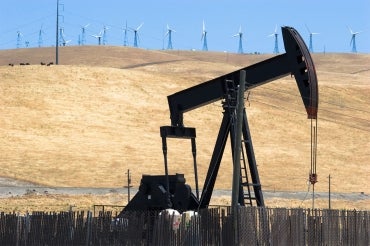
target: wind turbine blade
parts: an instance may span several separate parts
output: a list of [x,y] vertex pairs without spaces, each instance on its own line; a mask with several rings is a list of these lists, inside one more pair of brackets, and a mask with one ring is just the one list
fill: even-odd
[[242,33],[242,26],[240,24],[239,33],[239,34]]
[[144,23],[141,23],[136,29],[137,31],[142,27]]
[[353,35],[350,41],[350,47],[352,45],[354,38],[354,37]]
[[354,33],[350,27],[348,25],[347,27],[352,35],[353,33],[354,35]]
[[274,33],[276,34],[277,32],[277,24],[276,24]]
[[305,26],[309,33],[311,34],[311,32],[307,25],[305,23]]
[[317,35],[321,33],[319,33],[310,33],[313,35]]
[[206,29],[204,19],[203,22],[203,30],[202,28],[204,34],[205,30]]
[[168,24],[167,25],[167,30],[170,30],[170,28]]

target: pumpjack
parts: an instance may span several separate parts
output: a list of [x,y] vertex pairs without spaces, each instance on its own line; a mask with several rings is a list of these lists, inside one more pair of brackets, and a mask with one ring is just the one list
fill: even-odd
[[[302,38],[294,28],[286,26],[281,29],[286,53],[282,54],[230,73],[221,76],[168,96],[171,126],[160,126],[164,159],[165,175],[143,175],[138,192],[119,215],[123,215],[126,211],[161,210],[171,208],[179,211],[196,210],[208,207],[210,202],[228,136],[230,136],[231,148],[235,147],[235,115],[239,85],[244,82],[246,91],[288,75],[294,76],[297,85],[307,114],[308,119],[317,119],[318,105],[318,89],[317,78],[314,64],[307,47]],[[186,112],[214,102],[222,99],[223,117],[205,180],[200,195],[196,158],[195,128],[184,126],[183,117]],[[242,123],[242,157],[240,161],[240,177],[238,197],[238,203],[242,206],[264,206],[264,200],[250,133],[246,111],[244,107]],[[195,193],[193,193],[191,187],[186,184],[184,174],[176,174],[172,175],[168,174],[167,151],[167,138],[182,138],[191,140],[192,152],[194,165]],[[246,72],[245,81],[240,81],[239,73],[242,69]]]

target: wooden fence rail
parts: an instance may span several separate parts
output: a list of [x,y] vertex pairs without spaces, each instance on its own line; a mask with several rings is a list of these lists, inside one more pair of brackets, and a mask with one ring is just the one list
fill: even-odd
[[118,218],[108,211],[101,211],[96,217],[89,211],[49,212],[35,212],[23,215],[12,213],[0,213],[0,245],[366,245],[370,245],[370,215],[368,211],[328,210],[320,210],[300,209],[241,207],[238,211],[237,228],[234,228],[233,217],[230,213],[230,207],[219,207],[200,210],[193,216],[185,214],[179,216],[151,211],[126,213],[124,217]]

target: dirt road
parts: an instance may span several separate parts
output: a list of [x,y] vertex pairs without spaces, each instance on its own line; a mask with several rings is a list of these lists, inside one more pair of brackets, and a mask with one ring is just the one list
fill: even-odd
[[[109,187],[105,188],[83,187],[43,187],[30,183],[8,178],[0,178],[0,198],[7,198],[32,194],[48,194],[81,195],[103,195],[111,193],[127,194],[128,192],[127,188],[111,188]],[[303,191],[299,192],[279,191],[274,191],[264,190],[263,193],[265,199],[278,198],[300,200],[312,199],[312,192]],[[331,193],[331,199],[338,200],[344,200],[357,201],[370,199],[369,194],[359,193]],[[213,195],[220,196],[231,197],[231,190],[215,190]],[[328,198],[328,192],[315,192],[315,198],[320,199]],[[137,188],[131,188],[130,192],[133,196],[137,192]]]

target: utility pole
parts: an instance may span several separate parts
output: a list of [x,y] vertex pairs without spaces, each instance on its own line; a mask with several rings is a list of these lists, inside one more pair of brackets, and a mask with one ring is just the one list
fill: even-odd
[[[58,51],[59,43],[59,15],[60,17],[59,13],[59,9],[60,3],[59,5],[59,0],[57,0],[57,6],[56,23],[56,50],[55,59],[56,57],[55,64],[58,65],[59,63],[59,55],[58,57],[59,53]],[[64,10],[64,6],[62,3],[63,7],[63,11]],[[64,17],[63,15],[63,19],[64,21]]]
[[328,177],[329,183],[329,211],[331,208],[331,177],[330,173]]
[[57,0],[57,10],[56,25],[56,60],[55,62],[57,66],[58,64],[58,54],[59,38],[59,0]]
[[132,187],[131,184],[131,180],[130,169],[128,169],[126,175],[127,173],[127,186],[124,187],[128,189],[127,191],[128,193],[128,202],[130,202],[130,188]]

